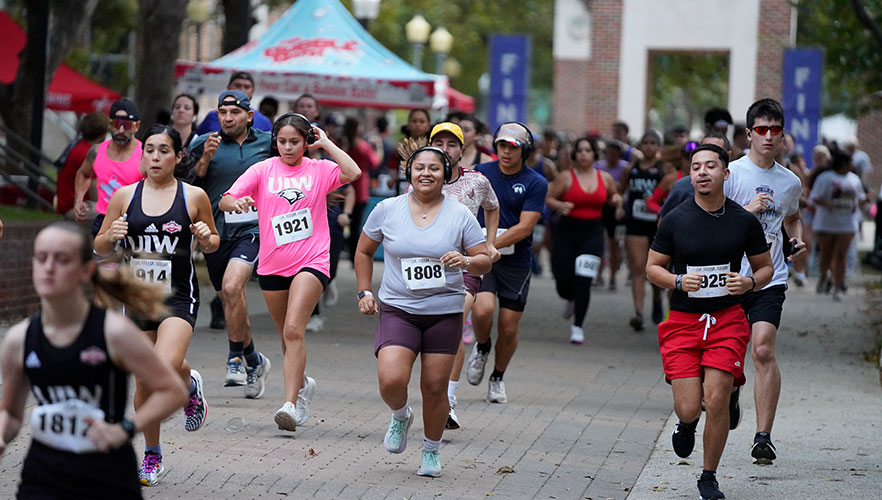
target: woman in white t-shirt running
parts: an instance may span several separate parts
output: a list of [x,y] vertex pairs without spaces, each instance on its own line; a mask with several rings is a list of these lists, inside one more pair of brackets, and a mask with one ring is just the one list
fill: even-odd
[[[417,355],[421,356],[420,386],[423,401],[424,441],[421,466],[416,474],[434,477],[441,475],[439,447],[448,414],[447,383],[461,339],[464,303],[463,270],[478,276],[491,269],[490,254],[477,220],[465,206],[442,194],[442,186],[451,176],[452,167],[449,157],[438,147],[423,147],[412,153],[407,162],[406,177],[413,187],[411,192],[381,201],[368,216],[356,250],[355,269],[358,282],[359,312],[368,315],[381,314],[376,331],[374,352],[378,359],[378,377],[381,396],[393,413],[384,441],[385,448],[391,453],[401,453],[406,449],[408,431],[413,420],[413,413],[407,403],[411,371]],[[384,273],[377,301],[371,291],[373,256],[381,242],[384,247]]]

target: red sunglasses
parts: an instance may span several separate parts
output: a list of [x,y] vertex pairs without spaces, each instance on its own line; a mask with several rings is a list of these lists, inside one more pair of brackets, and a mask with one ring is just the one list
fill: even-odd
[[781,126],[776,125],[774,126],[754,126],[751,130],[761,136],[765,136],[770,130],[773,136],[781,134],[785,129]]
[[129,130],[133,128],[135,122],[134,120],[117,118],[111,120],[112,129],[116,130],[121,127],[125,130]]

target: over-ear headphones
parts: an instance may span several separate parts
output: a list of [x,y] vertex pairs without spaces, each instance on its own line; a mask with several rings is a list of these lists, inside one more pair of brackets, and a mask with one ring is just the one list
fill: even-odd
[[[312,128],[312,124],[308,118],[299,113],[290,112],[282,115],[276,119],[275,123],[280,123],[283,119],[295,117],[302,119],[307,125],[308,132],[306,138],[307,145],[315,143],[317,138]],[[273,129],[272,145],[276,148],[276,138],[275,125]]]
[[522,149],[522,160],[525,161],[531,156],[535,149],[532,132],[524,123],[517,121],[508,121],[499,125],[493,135],[493,151],[498,154],[497,149],[497,137],[503,126],[510,124],[516,124],[524,128],[527,134],[528,141]]
[[412,182],[411,171],[412,164],[418,154],[425,151],[429,151],[440,154],[441,159],[443,166],[443,172],[444,182],[446,183],[450,181],[452,177],[452,164],[448,155],[440,148],[433,146],[425,146],[416,150],[411,154],[406,163],[405,174],[407,180],[410,184]]

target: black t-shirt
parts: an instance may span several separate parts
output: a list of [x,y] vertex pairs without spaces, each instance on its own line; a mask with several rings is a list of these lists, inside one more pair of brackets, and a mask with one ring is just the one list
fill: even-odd
[[[716,217],[706,212],[693,200],[684,202],[663,218],[651,247],[654,251],[671,257],[675,274],[687,274],[687,267],[718,266],[715,270],[706,268],[699,271],[706,276],[699,293],[711,293],[715,290],[721,292],[725,285],[725,271],[740,271],[742,255],[755,256],[768,251],[762,226],[756,217],[731,200],[726,198],[724,215]],[[671,300],[671,310],[692,313],[708,313],[721,310],[740,303],[742,295],[730,295],[702,298],[689,297],[686,292],[674,290]]]

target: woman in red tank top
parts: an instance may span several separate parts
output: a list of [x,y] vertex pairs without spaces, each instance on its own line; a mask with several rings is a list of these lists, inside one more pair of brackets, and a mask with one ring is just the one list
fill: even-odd
[[615,181],[609,173],[594,168],[594,162],[598,157],[598,148],[594,139],[580,138],[575,142],[571,155],[574,167],[571,171],[560,173],[549,187],[546,199],[547,206],[562,216],[554,235],[554,243],[552,253],[552,268],[558,294],[567,302],[564,309],[564,318],[573,317],[570,341],[579,345],[584,342],[583,322],[589,305],[591,285],[599,270],[604,250],[603,227],[601,220],[604,205],[622,206],[622,197],[618,194]]

